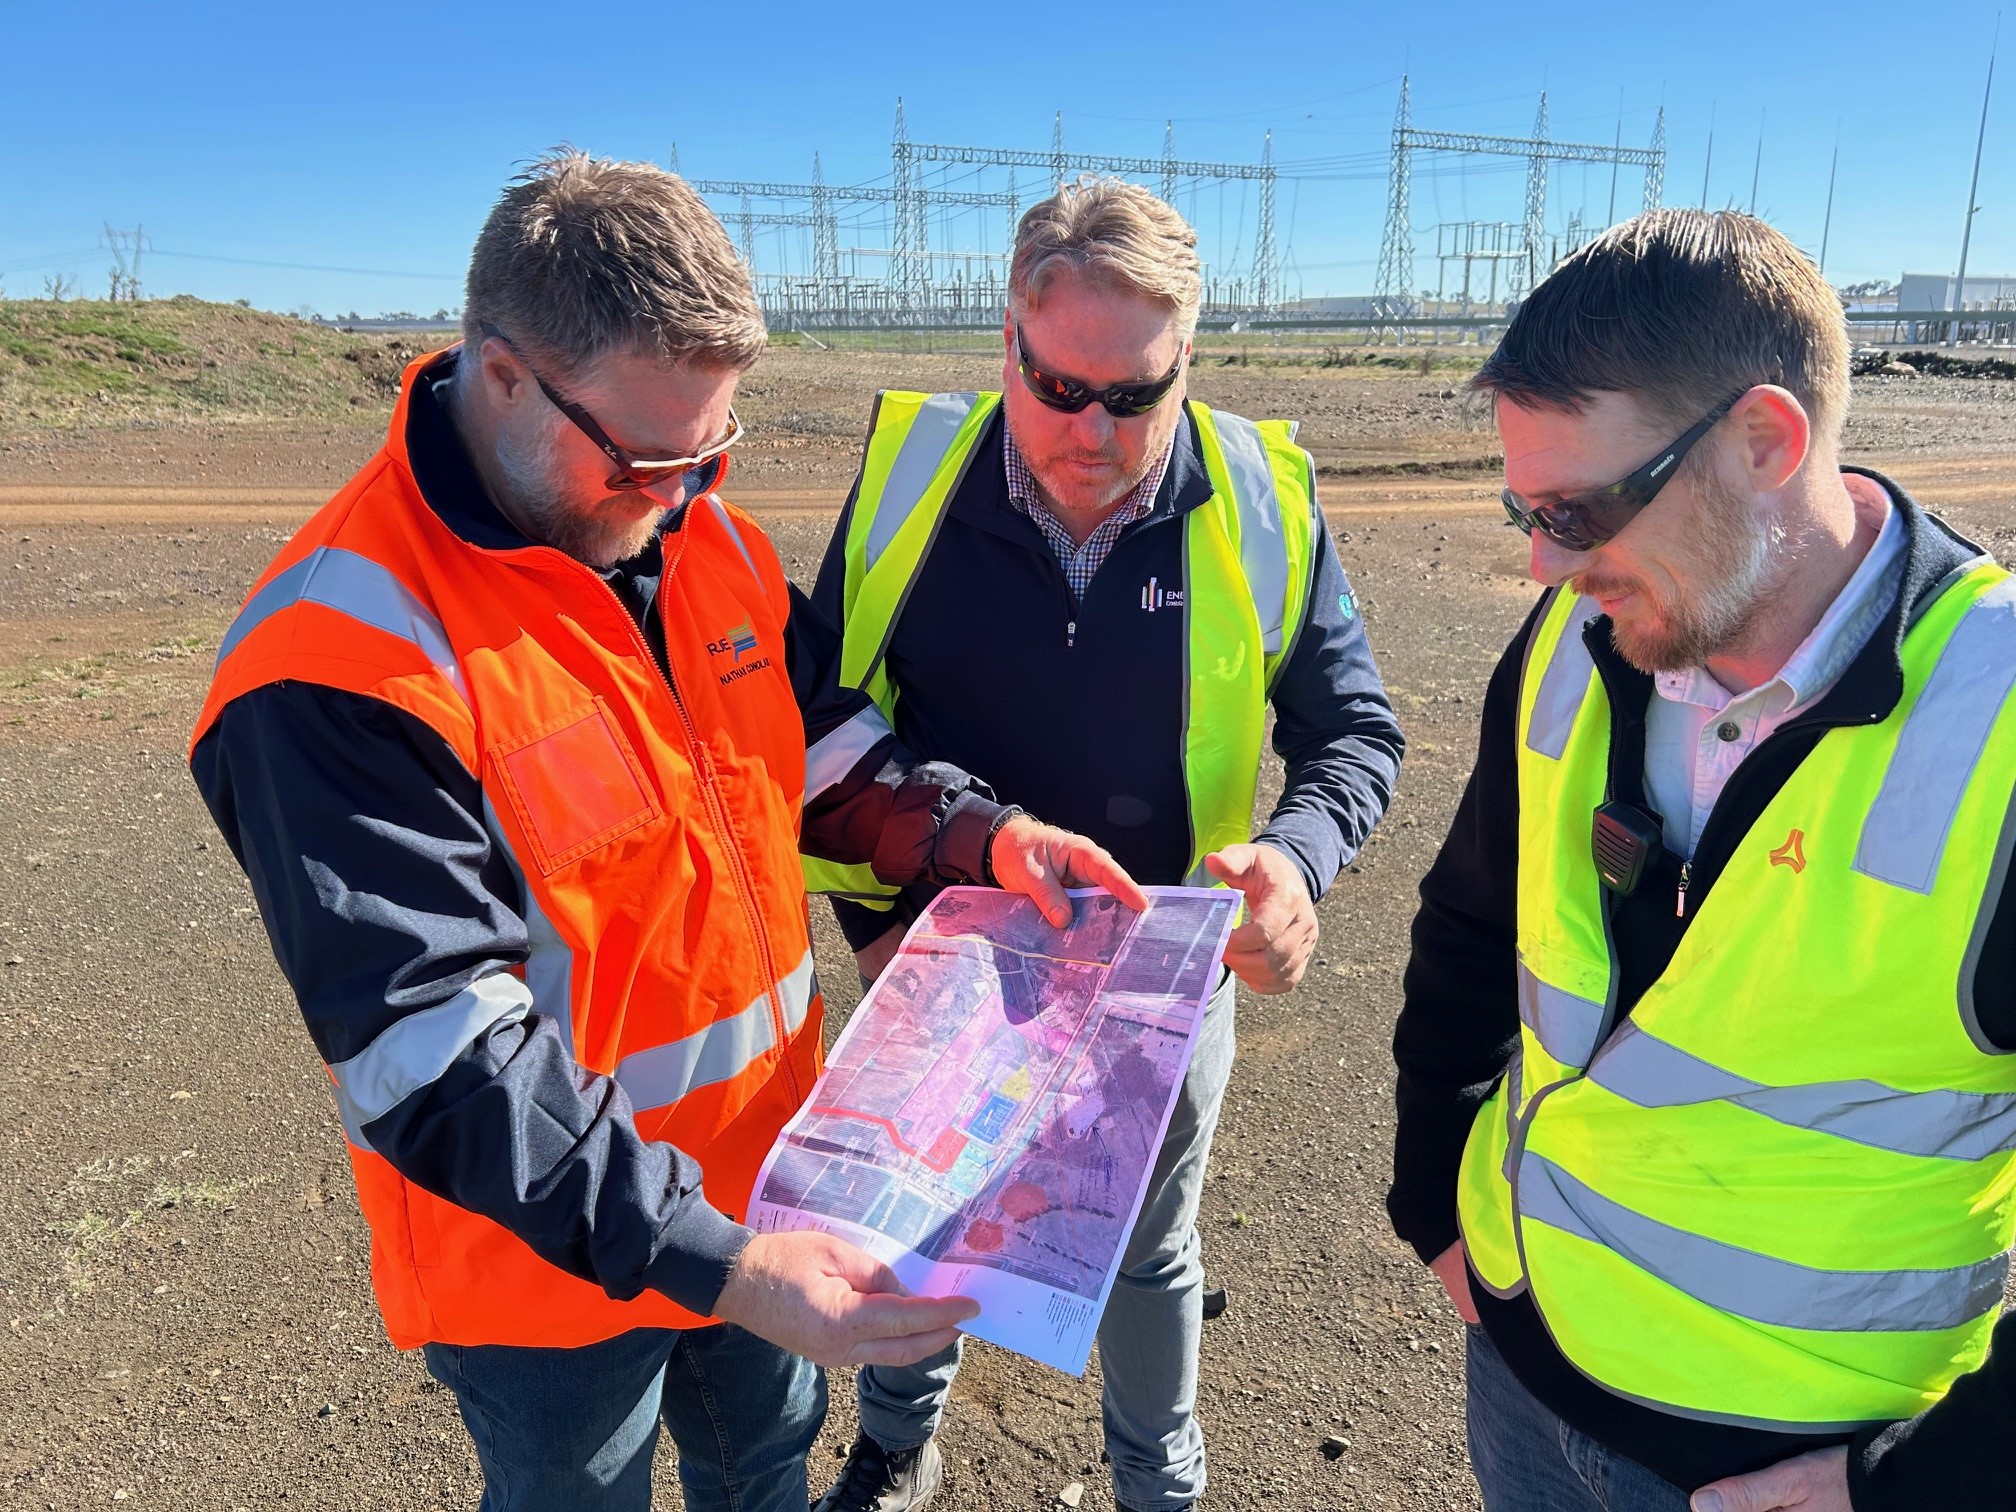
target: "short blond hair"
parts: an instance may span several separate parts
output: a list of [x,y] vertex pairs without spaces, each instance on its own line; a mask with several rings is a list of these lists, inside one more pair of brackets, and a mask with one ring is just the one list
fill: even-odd
[[1526,407],[1576,411],[1596,391],[1634,393],[1670,426],[1685,427],[1736,392],[1761,384],[1782,385],[1807,409],[1815,434],[1834,446],[1848,409],[1850,353],[1843,304],[1810,259],[1773,226],[1739,211],[1651,210],[1617,225],[1571,255],[1534,289],[1471,384]]
[[502,330],[532,360],[570,377],[605,354],[651,354],[668,363],[687,359],[735,369],[748,368],[764,350],[767,329],[748,273],[720,222],[686,181],[652,163],[610,160],[563,147],[537,160],[507,186],[479,233],[469,266],[463,324],[471,348],[480,343],[486,322]]
[[1045,285],[1060,270],[1075,270],[1100,283],[1143,296],[1173,311],[1186,341],[1194,333],[1201,302],[1201,272],[1196,233],[1174,208],[1141,186],[1113,178],[1085,176],[1028,209],[1018,225],[1009,274],[1009,308],[1017,314],[1040,307]]

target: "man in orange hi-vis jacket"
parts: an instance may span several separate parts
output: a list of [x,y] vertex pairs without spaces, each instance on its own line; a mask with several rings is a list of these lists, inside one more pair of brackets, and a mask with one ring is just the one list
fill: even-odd
[[820,1363],[909,1362],[944,1348],[973,1304],[911,1297],[867,1254],[823,1234],[752,1235],[740,1222],[760,1160],[820,1072],[821,1023],[798,852],[872,863],[887,881],[989,882],[1028,894],[1058,923],[1069,917],[1065,885],[1103,885],[1145,907],[1134,883],[1093,844],[1002,806],[964,772],[910,758],[864,694],[837,689],[838,637],[791,585],[763,532],[717,493],[739,427],[730,399],[765,338],[747,272],[698,196],[663,170],[563,153],[541,162],[504,192],[474,249],[461,345],[408,369],[385,448],[279,553],[226,634],[190,758],[205,799],[250,878],[274,947],[330,1073],[372,1240],[372,1275],[388,1333],[456,1394],[485,1471],[485,1509],[643,1509],[660,1419],[676,1440],[688,1508],[804,1509],[806,1452],[825,1413]]

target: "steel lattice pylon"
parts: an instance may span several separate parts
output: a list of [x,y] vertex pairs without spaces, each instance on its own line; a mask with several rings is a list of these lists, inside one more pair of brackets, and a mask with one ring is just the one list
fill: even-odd
[[815,150],[812,181],[812,213],[814,221],[813,256],[815,276],[822,280],[838,279],[838,246],[837,227],[829,207],[820,156]]
[[1645,208],[1656,208],[1662,195],[1665,161],[1664,112],[1661,108],[1648,149],[1554,141],[1548,134],[1547,102],[1543,91],[1533,135],[1525,138],[1421,130],[1412,126],[1409,80],[1403,76],[1394,129],[1389,174],[1388,210],[1375,295],[1383,315],[1412,314],[1413,244],[1410,216],[1411,176],[1414,154],[1420,151],[1522,157],[1528,162],[1524,224],[1527,241],[1525,265],[1514,265],[1526,293],[1542,272],[1538,265],[1544,231],[1549,166],[1556,162],[1613,163],[1645,169]]
[[1409,78],[1403,76],[1393,132],[1387,213],[1375,286],[1378,315],[1395,318],[1412,312],[1411,288],[1414,259],[1410,198],[1411,192],[1411,107]]
[[[759,226],[805,226],[812,232],[812,277],[792,283],[784,299],[812,301],[822,308],[863,308],[931,318],[976,308],[975,301],[1000,297],[989,289],[996,274],[942,277],[933,271],[937,264],[971,259],[1005,264],[1005,254],[933,252],[929,214],[937,206],[1005,208],[1006,245],[1012,247],[1024,201],[1013,170],[1033,167],[1048,179],[1054,193],[1075,170],[1114,174],[1158,184],[1165,200],[1173,199],[1179,180],[1254,181],[1258,187],[1258,214],[1250,278],[1230,281],[1230,301],[1247,310],[1273,310],[1281,301],[1276,221],[1277,179],[1271,132],[1266,134],[1258,164],[1193,161],[1176,157],[1173,123],[1166,123],[1160,158],[1074,153],[1066,149],[1061,111],[1054,118],[1049,151],[923,144],[910,139],[903,99],[896,102],[888,185],[829,185],[815,153],[811,183],[696,178],[688,181],[701,194],[736,197],[736,205],[723,214],[737,229],[745,259],[753,260],[754,234]],[[888,276],[874,285],[841,273],[837,205],[875,202],[890,207],[890,245],[885,249],[852,249],[888,259]],[[1007,193],[927,188],[926,165],[943,163],[1008,168]],[[809,200],[809,216],[757,214],[750,201]],[[865,306],[854,305],[869,290]]]
[[1648,165],[1645,177],[1643,208],[1647,210],[1658,208],[1663,200],[1663,186],[1666,149],[1666,117],[1663,105],[1658,110],[1651,142],[1652,163]]
[[1253,305],[1262,310],[1272,309],[1279,300],[1277,256],[1274,227],[1277,177],[1269,133],[1258,165],[1177,159],[1173,151],[1173,127],[1165,127],[1164,151],[1160,158],[1067,152],[1060,111],[1053,121],[1052,145],[1048,153],[1041,151],[915,143],[900,133],[892,146],[892,174],[899,179],[929,162],[1014,167],[1033,167],[1047,170],[1053,185],[1060,188],[1071,170],[1113,174],[1158,181],[1171,189],[1177,177],[1255,181],[1259,184],[1259,218],[1252,269]]
[[[932,203],[974,207],[1006,207],[1012,218],[1019,202],[1012,188],[1008,193],[922,189],[912,180],[885,186],[828,186],[817,154],[811,183],[696,178],[687,181],[697,193],[738,197],[734,219],[739,223],[746,255],[754,226],[807,226],[813,233],[814,277],[829,283],[839,282],[838,218],[832,207],[837,203],[878,203],[892,206],[892,285],[916,299],[915,283],[895,281],[894,274],[900,268],[913,282],[919,265],[928,268],[930,260],[922,223]],[[809,201],[814,208],[809,216],[751,214],[748,203],[752,199]],[[928,290],[928,272],[921,277]]]
[[1534,287],[1540,279],[1539,263],[1545,239],[1545,219],[1549,166],[1546,150],[1548,144],[1548,101],[1544,89],[1540,95],[1535,124],[1529,143],[1533,150],[1529,156],[1524,211],[1524,264],[1515,264],[1515,283],[1510,297],[1516,302]]

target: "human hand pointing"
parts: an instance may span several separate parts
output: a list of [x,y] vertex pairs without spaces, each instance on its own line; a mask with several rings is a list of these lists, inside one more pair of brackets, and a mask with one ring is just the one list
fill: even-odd
[[1228,938],[1223,963],[1252,990],[1264,994],[1286,993],[1299,983],[1312,957],[1319,933],[1315,910],[1301,872],[1282,852],[1269,845],[1248,843],[1228,846],[1204,858],[1210,874],[1244,895],[1248,918]]
[[1072,922],[1072,906],[1066,888],[1099,887],[1115,895],[1126,907],[1145,912],[1150,902],[1140,887],[1110,854],[1085,837],[1017,813],[992,838],[989,861],[996,882],[1002,889],[1029,897],[1052,926],[1062,929]]

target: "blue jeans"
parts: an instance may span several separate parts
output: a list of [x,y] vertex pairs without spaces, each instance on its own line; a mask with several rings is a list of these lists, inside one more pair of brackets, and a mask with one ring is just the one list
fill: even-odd
[[687,1331],[636,1330],[596,1344],[568,1349],[428,1344],[423,1349],[429,1372],[455,1394],[479,1456],[485,1483],[480,1512],[648,1512],[651,1501],[651,1466],[661,1418],[679,1452],[679,1471],[688,1512],[807,1512],[806,1455],[824,1421],[827,1403],[824,1377],[819,1368],[731,1325]]
[[[1124,1509],[1179,1508],[1201,1496],[1205,1485],[1205,1445],[1194,1415],[1202,1318],[1203,1271],[1196,1220],[1208,1154],[1235,1051],[1234,979],[1227,973],[1211,1000],[1139,1214],[1097,1333],[1103,1380],[1102,1417],[1116,1500]],[[862,1429],[884,1447],[900,1450],[924,1443],[936,1431],[961,1357],[959,1345],[908,1368],[866,1367],[856,1377]]]
[[1611,1450],[1563,1422],[1527,1391],[1481,1328],[1467,1329],[1467,1423],[1471,1462],[1487,1512],[1687,1512],[1688,1494],[1642,1465]]

